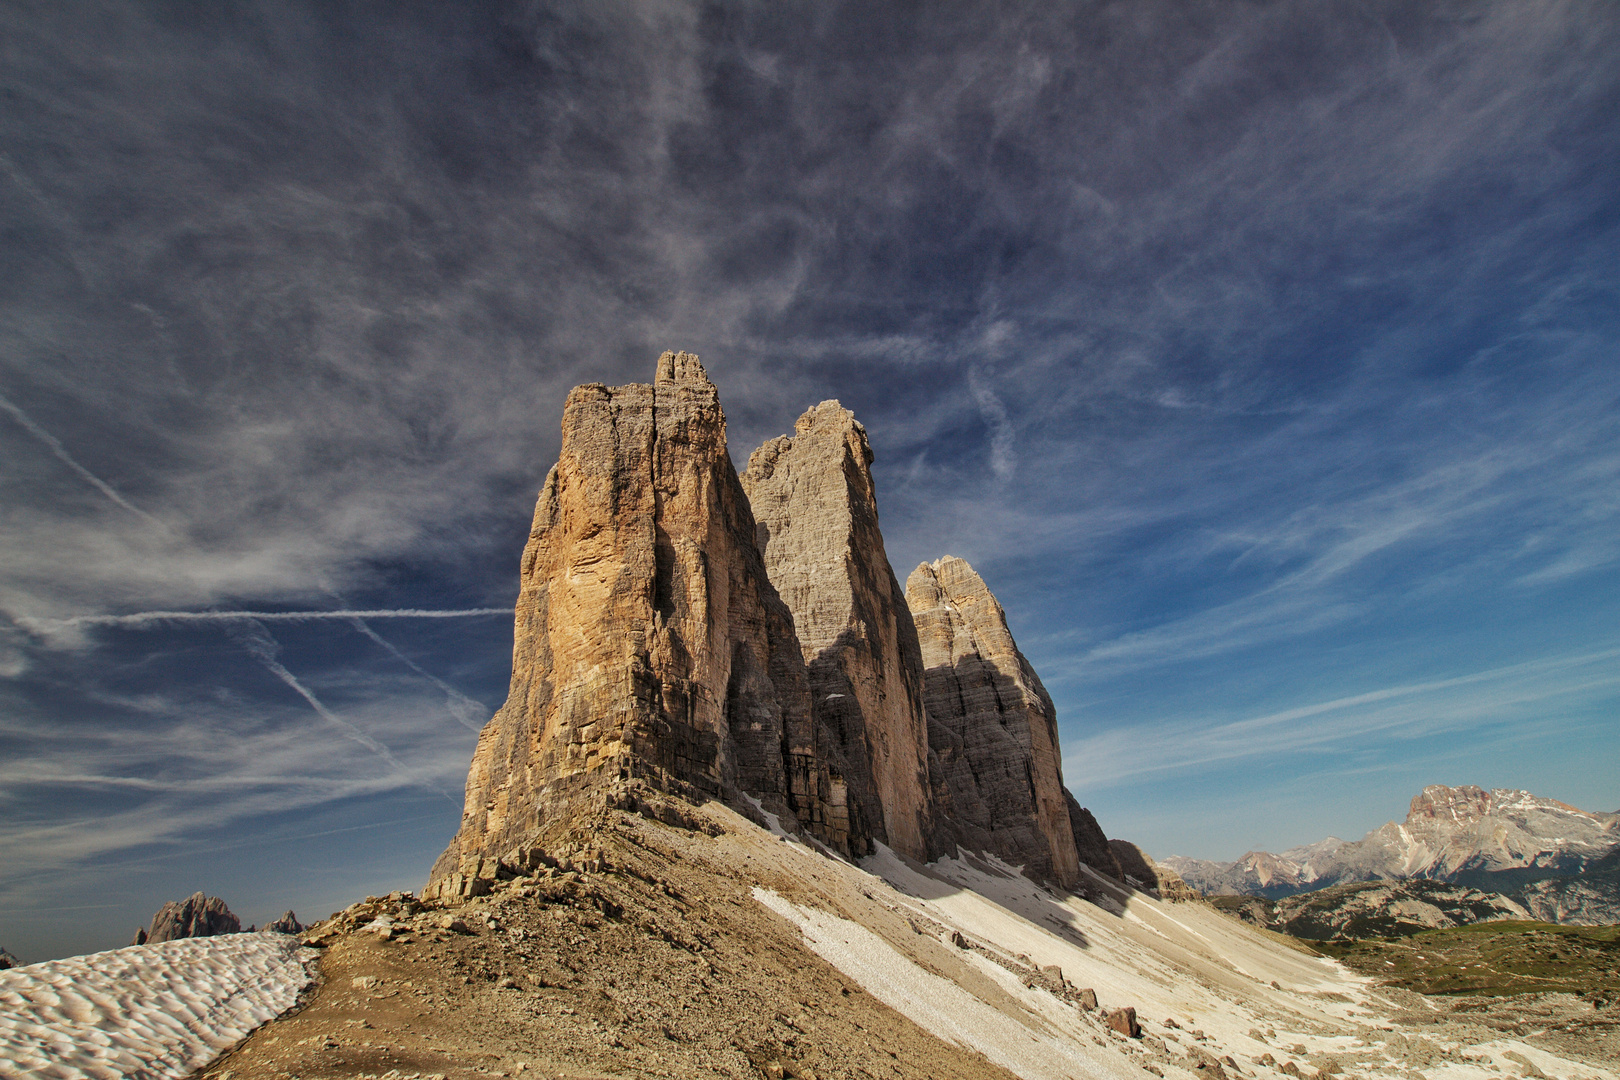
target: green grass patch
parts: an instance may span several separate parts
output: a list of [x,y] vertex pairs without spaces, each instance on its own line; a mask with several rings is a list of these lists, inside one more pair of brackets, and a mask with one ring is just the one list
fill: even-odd
[[1425,994],[1495,996],[1542,992],[1569,992],[1597,1002],[1613,1001],[1620,992],[1620,926],[1584,927],[1547,923],[1498,921],[1422,932],[1394,939],[1369,938],[1310,943],[1313,948],[1387,984],[1399,986]]

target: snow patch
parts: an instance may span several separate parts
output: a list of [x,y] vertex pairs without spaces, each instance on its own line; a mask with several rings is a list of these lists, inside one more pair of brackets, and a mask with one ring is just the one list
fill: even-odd
[[[971,994],[955,983],[922,969],[878,935],[854,922],[814,908],[798,906],[769,890],[755,886],[754,899],[799,927],[809,948],[871,994],[941,1040],[973,1050],[1025,1080],[1096,1080],[1100,1075],[1133,1076],[1137,1071],[1106,1059],[1102,1054],[1086,1054],[1073,1038],[1063,1039],[1049,1030],[1036,1031]],[[1005,971],[986,963],[983,971],[1008,981]],[[1022,989],[1011,979],[1008,989]]]
[[769,831],[780,839],[792,841],[793,837],[782,828],[779,817],[764,809],[761,800],[745,793],[741,797],[754,808],[764,820]]
[[316,953],[288,934],[258,932],[179,940],[131,947],[0,971],[0,1078],[43,1080],[168,1080],[183,1077],[202,1067],[264,1023],[291,1008],[312,980]]

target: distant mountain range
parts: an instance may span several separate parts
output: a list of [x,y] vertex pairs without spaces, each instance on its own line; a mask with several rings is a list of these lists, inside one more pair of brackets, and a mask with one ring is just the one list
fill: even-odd
[[1254,850],[1232,863],[1169,856],[1158,861],[1206,895],[1247,895],[1276,899],[1344,883],[1383,880],[1424,879],[1452,883],[1507,896],[1540,920],[1590,925],[1620,922],[1620,813],[1590,812],[1522,790],[1430,785],[1412,800],[1405,822],[1389,822],[1357,841],[1347,842],[1334,837],[1277,854]]

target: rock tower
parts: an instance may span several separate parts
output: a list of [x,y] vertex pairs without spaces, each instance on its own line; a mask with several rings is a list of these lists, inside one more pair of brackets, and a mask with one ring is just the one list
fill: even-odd
[[743,480],[757,523],[757,537],[771,581],[791,611],[809,675],[815,716],[836,741],[848,767],[848,800],[857,840],[868,835],[909,856],[927,860],[934,826],[920,647],[904,594],[885,554],[871,469],[873,456],[864,427],[838,401],[824,401],[799,417],[793,434],[768,441],[751,455]]
[[836,400],[804,412],[791,435],[771,440],[753,454],[742,479],[731,464],[717,391],[694,354],[665,352],[651,384],[578,386],[566,400],[559,460],[545,478],[522,559],[509,698],[480,733],[470,768],[461,827],[433,869],[424,897],[444,899],[482,893],[499,874],[528,871],[546,856],[535,846],[543,830],[604,807],[674,810],[666,798],[752,800],[842,854],[864,856],[877,841],[919,861],[969,848],[993,852],[1039,879],[1072,889],[1085,862],[1118,878],[1121,869],[1096,823],[1063,787],[1053,703],[1013,640],[1000,605],[968,563],[950,556],[917,568],[902,591],[883,549],[866,430]]
[[933,723],[930,734],[950,800],[949,813],[965,846],[992,851],[1039,877],[1071,889],[1080,881],[1079,856],[1070,816],[1070,798],[1063,787],[1054,707],[1044,686],[1014,641],[1000,605],[971,565],[959,558],[948,556],[917,567],[907,580],[906,597],[917,628],[926,674],[925,706]]
[[733,797],[741,791],[772,801],[834,848],[847,849],[849,824],[835,779],[843,770],[814,728],[808,678],[791,615],[771,585],[755,541],[755,522],[726,448],[725,422],[716,390],[694,354],[665,352],[652,385],[582,385],[571,391],[565,407],[560,457],[543,484],[522,560],[509,699],[480,733],[470,768],[461,828],[432,871],[428,895],[464,895],[495,876],[500,863],[521,870],[538,856],[525,847],[543,821],[572,811],[580,800],[632,781],[690,797]]

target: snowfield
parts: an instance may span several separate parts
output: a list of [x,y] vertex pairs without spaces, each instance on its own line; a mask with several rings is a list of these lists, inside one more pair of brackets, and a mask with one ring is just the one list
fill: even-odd
[[0,971],[0,1078],[7,1080],[115,1080],[165,1080],[183,1077],[202,1067],[259,1026],[291,1008],[314,977],[316,952],[289,935],[259,931],[130,947]]

